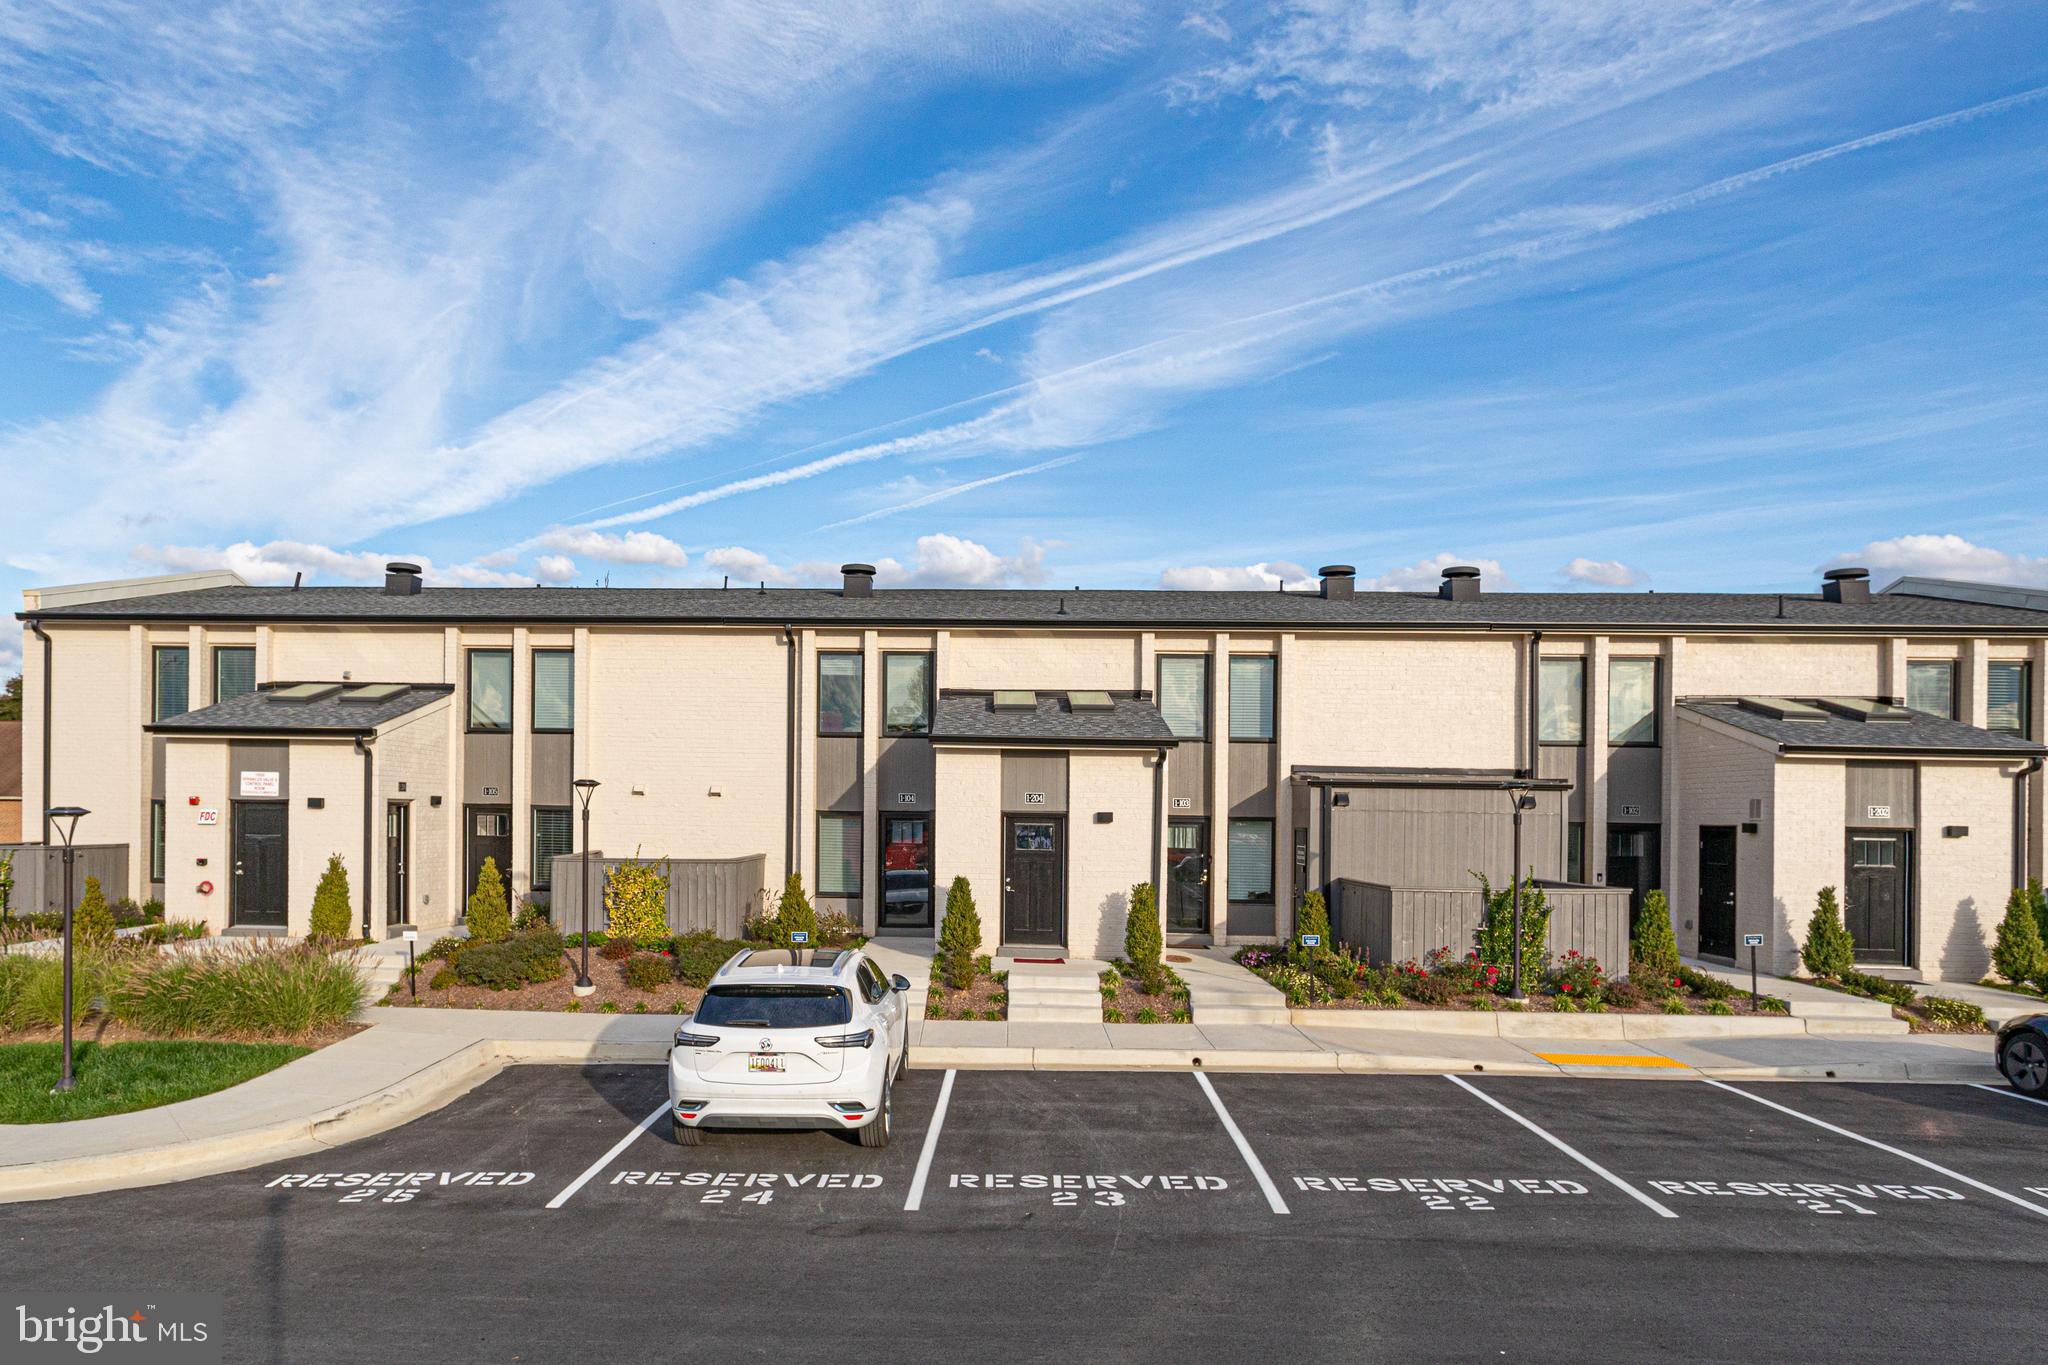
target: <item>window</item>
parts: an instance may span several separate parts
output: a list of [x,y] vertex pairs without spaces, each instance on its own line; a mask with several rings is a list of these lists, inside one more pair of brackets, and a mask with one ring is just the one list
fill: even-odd
[[885,733],[892,736],[925,735],[930,729],[932,656],[925,653],[884,654],[884,711]]
[[1997,733],[2031,739],[2032,683],[2030,664],[2024,661],[1993,661],[1988,666],[1987,728]]
[[151,863],[150,880],[154,882],[165,881],[165,830],[166,802],[161,799],[153,799],[150,804],[150,853]]
[[1269,656],[1237,656],[1229,660],[1229,709],[1230,739],[1235,740],[1270,741],[1273,737],[1276,660]]
[[1539,741],[1543,743],[1578,744],[1583,742],[1585,703],[1584,675],[1586,663],[1580,658],[1542,658],[1539,663]]
[[1178,738],[1201,739],[1206,734],[1208,659],[1200,656],[1163,656],[1158,659],[1159,687],[1159,709],[1171,732]]
[[1567,825],[1566,881],[1582,885],[1585,881],[1585,823],[1573,821]]
[[187,647],[155,647],[153,655],[153,721],[162,721],[189,712],[189,656]]
[[472,731],[501,731],[511,729],[512,656],[510,650],[470,650],[468,656],[468,728]]
[[1910,661],[1907,667],[1907,690],[1906,705],[1911,709],[1946,718],[1954,718],[1956,707],[1956,667],[1953,661]]
[[932,830],[929,816],[884,817],[882,891],[879,924],[885,926],[900,925],[928,927],[932,924]]
[[818,657],[818,726],[820,735],[860,734],[862,727],[862,655],[849,653],[821,653]]
[[537,891],[551,890],[552,871],[555,857],[572,854],[575,850],[573,813],[570,807],[537,807],[532,808],[532,888]]
[[861,862],[860,858],[861,818],[858,814],[821,813],[818,818],[818,895],[857,896],[861,893]]
[[532,729],[536,732],[562,733],[574,730],[574,650],[536,650],[532,655]]
[[1228,900],[1272,902],[1274,878],[1273,853],[1274,823],[1269,819],[1232,819],[1228,826]]
[[714,987],[706,993],[694,1014],[697,1022],[708,1026],[756,1029],[818,1029],[847,1025],[852,1019],[849,993],[839,988],[824,986],[729,985]]
[[255,651],[252,646],[217,647],[214,651],[213,701],[216,705],[255,692]]
[[1609,666],[1608,741],[1616,745],[1654,745],[1658,743],[1658,660],[1646,658],[1612,658]]

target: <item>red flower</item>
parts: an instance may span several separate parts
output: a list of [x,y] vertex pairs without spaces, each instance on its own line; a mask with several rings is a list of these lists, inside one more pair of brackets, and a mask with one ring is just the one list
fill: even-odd
[[1563,991],[1567,993],[1571,992],[1573,988],[1569,983],[1565,983],[1562,987]]

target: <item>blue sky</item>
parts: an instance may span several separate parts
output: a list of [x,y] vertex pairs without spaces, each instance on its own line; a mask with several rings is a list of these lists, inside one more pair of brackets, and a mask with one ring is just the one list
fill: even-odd
[[2027,3],[1424,0],[1146,6],[1094,0],[952,3],[524,0],[467,8],[340,0],[177,4],[0,4],[0,458],[13,508],[0,547],[0,588],[224,564],[260,580],[367,581],[387,557],[424,558],[435,583],[825,581],[844,559],[877,561],[887,582],[1269,587],[1346,560],[1376,587],[1431,586],[1440,563],[1469,560],[1523,588],[1802,589],[1828,564],[2047,583],[2048,11]]

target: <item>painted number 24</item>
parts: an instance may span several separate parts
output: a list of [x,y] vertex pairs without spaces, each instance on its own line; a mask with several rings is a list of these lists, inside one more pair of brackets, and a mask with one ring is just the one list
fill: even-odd
[[[766,1204],[772,1202],[773,1191],[764,1189],[741,1196],[737,1203]],[[728,1202],[732,1191],[728,1190],[713,1190],[700,1197],[700,1204],[715,1204]]]

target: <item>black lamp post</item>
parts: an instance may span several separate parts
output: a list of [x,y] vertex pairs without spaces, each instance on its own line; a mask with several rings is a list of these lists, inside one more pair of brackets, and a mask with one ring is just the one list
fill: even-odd
[[1512,788],[1510,792],[1512,804],[1512,856],[1511,877],[1513,957],[1509,998],[1519,1000],[1524,999],[1523,966],[1523,929],[1521,879],[1522,855],[1522,813],[1536,805],[1535,798],[1522,788]]
[[589,974],[590,842],[590,803],[595,790],[601,784],[595,778],[575,779],[573,785],[581,805],[581,822],[582,838],[580,904],[582,922],[580,968],[574,991],[577,995],[587,995],[595,990]]
[[73,1070],[73,1020],[74,858],[73,838],[78,819],[90,813],[86,808],[67,806],[48,809],[47,815],[63,838],[63,901],[62,1074],[52,1093],[71,1091],[75,1085]]

